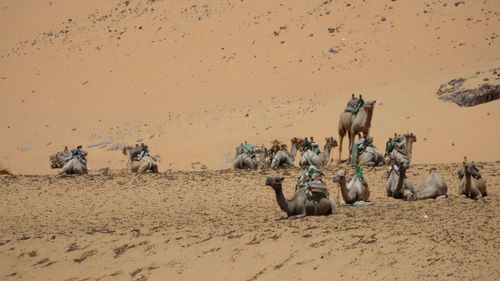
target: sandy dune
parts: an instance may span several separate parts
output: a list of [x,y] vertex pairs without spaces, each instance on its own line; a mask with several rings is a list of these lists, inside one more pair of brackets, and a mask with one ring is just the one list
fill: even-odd
[[[457,197],[456,164],[436,165],[449,187],[450,199],[411,202],[386,199],[385,194],[385,167],[365,171],[375,205],[364,207],[337,207],[338,214],[325,217],[310,217],[300,220],[276,220],[285,214],[278,209],[272,189],[263,184],[267,176],[279,174],[285,176],[284,193],[289,196],[293,191],[297,170],[273,172],[239,172],[228,170],[196,172],[168,172],[160,174],[135,176],[120,171],[108,175],[80,177],[30,176],[1,177],[0,218],[0,280],[134,280],[143,275],[150,280],[313,280],[317,278],[336,280],[492,280],[500,278],[498,245],[499,231],[499,163],[483,163],[482,175],[487,179],[490,196],[476,201]],[[426,175],[430,165],[417,165],[408,171],[409,178],[417,185]],[[338,189],[328,180],[329,190],[337,202]],[[334,168],[325,170],[328,179],[333,175]]]
[[500,108],[498,101],[466,109],[438,100],[435,94],[441,84],[455,78],[498,67],[499,63],[498,31],[500,27],[498,1],[382,1],[289,1],[282,3],[265,1],[213,2],[187,1],[48,1],[4,0],[0,2],[0,95],[0,161],[15,171],[25,174],[51,173],[47,156],[67,146],[102,144],[89,148],[91,168],[123,168],[125,161],[120,153],[107,150],[114,145],[143,139],[163,159],[159,169],[200,169],[192,162],[201,162],[211,169],[231,167],[220,158],[244,140],[257,144],[266,143],[277,137],[287,141],[294,136],[337,137],[338,117],[353,91],[377,101],[372,132],[377,146],[382,147],[393,133],[414,132],[418,138],[414,160],[418,163],[459,162],[465,154],[478,161],[496,161],[500,158],[499,149],[493,149],[500,139],[498,127]]

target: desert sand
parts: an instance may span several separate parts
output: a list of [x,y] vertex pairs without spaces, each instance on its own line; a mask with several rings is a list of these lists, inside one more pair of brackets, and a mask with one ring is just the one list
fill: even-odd
[[[499,235],[499,162],[481,163],[483,177],[488,180],[489,196],[476,200],[458,198],[456,171],[461,164],[432,165],[448,184],[450,198],[410,202],[385,198],[385,167],[364,170],[375,205],[362,207],[337,207],[338,214],[294,220],[279,220],[285,214],[280,211],[271,188],[263,184],[267,176],[280,175],[285,176],[284,193],[288,198],[292,194],[299,169],[257,172],[227,170],[211,171],[171,171],[160,174],[130,175],[125,172],[113,172],[109,175],[84,176],[80,177],[34,176],[1,177],[2,195],[0,199],[0,279],[5,280],[137,280],[142,274],[150,280],[314,280],[318,278],[329,280],[492,280],[500,278],[498,243]],[[414,165],[408,172],[408,176],[417,186],[428,173],[430,165]],[[324,169],[331,197],[338,203],[338,188],[330,181],[335,168]]]
[[[138,280],[142,275],[151,280],[313,280],[318,277],[328,280],[500,280],[499,231],[499,187],[500,100],[466,108],[438,99],[436,93],[442,84],[456,78],[475,76],[463,85],[476,87],[485,81],[498,84],[499,77],[482,75],[499,66],[500,1],[412,1],[394,0],[300,1],[100,0],[70,1],[0,0],[0,167],[16,175],[0,176],[0,280]],[[370,133],[380,151],[394,133],[412,132],[417,136],[409,175],[417,185],[433,166],[448,182],[450,198],[409,203],[385,198],[384,187],[386,166],[365,170],[375,205],[367,207],[340,207],[339,214],[293,221],[277,219],[282,216],[271,189],[263,185],[267,175],[286,175],[285,192],[290,197],[298,169],[247,172],[229,170],[235,147],[244,141],[268,145],[276,137],[288,143],[291,137],[315,136],[322,148],[325,136],[338,138],[338,118],[353,92],[376,102]],[[81,143],[88,152],[89,169],[110,168],[110,175],[97,174],[78,177],[60,177],[49,167],[49,155]],[[482,174],[488,182],[489,196],[477,201],[457,198],[457,170],[464,156],[483,165]],[[158,159],[160,174],[130,175],[125,172],[126,159],[118,147],[145,141]],[[324,169],[330,191],[337,192],[330,180],[336,165]]]

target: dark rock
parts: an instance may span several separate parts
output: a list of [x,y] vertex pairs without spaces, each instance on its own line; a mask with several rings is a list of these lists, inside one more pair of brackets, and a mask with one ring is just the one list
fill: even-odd
[[[483,83],[479,87],[470,89],[466,89],[464,85],[467,80],[476,78],[478,74],[476,74],[470,77],[454,79],[445,84],[442,84],[437,92],[438,98],[444,101],[450,101],[454,102],[460,106],[468,107],[473,106],[484,103],[490,102],[500,98],[500,84]],[[496,69],[490,70],[492,73],[496,73]]]

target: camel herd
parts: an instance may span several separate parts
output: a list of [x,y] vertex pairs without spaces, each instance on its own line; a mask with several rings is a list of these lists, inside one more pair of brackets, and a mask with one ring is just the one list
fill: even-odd
[[[287,213],[287,218],[295,219],[313,215],[327,215],[336,213],[335,203],[326,189],[318,191],[313,188],[301,187],[297,186],[294,194],[291,199],[286,199],[283,194],[282,187],[283,177],[268,177],[265,184],[273,188],[276,195],[276,200],[281,210]],[[429,174],[422,182],[419,187],[415,187],[406,175],[406,171],[409,166],[407,160],[390,167],[389,173],[386,185],[387,198],[401,199],[408,201],[431,199],[443,199],[448,197],[448,187],[435,168],[430,169]],[[374,203],[369,201],[370,194],[368,183],[360,176],[356,173],[348,179],[345,170],[341,169],[333,175],[332,182],[338,184],[341,196],[339,205],[351,205],[358,206],[373,205]],[[486,188],[486,182],[480,175],[477,166],[472,162],[464,162],[462,167],[458,172],[460,179],[458,187],[458,195],[463,198],[467,198],[478,199],[487,195]],[[315,182],[310,182],[311,186],[314,186]]]
[[[341,113],[338,126],[339,142],[332,137],[325,138],[325,144],[321,152],[316,142],[313,149],[306,149],[304,143],[311,145],[307,138],[301,139],[296,137],[291,139],[290,151],[287,150],[287,145],[275,140],[272,148],[268,150],[264,145],[257,147],[246,143],[237,148],[237,153],[232,166],[236,169],[276,169],[280,167],[293,166],[299,151],[301,156],[298,162],[301,168],[315,169],[332,164],[332,149],[339,146],[339,154],[338,163],[341,163],[343,138],[347,135],[349,142],[348,146],[350,163],[357,167],[355,173],[349,177],[344,169],[337,170],[332,178],[332,182],[336,183],[342,196],[339,200],[341,205],[371,205],[375,203],[369,201],[370,193],[368,184],[362,175],[361,166],[376,166],[388,164],[387,182],[385,188],[387,197],[409,201],[429,199],[439,199],[446,198],[448,193],[447,185],[435,169],[431,169],[428,175],[417,188],[405,174],[411,163],[413,144],[417,140],[413,132],[391,138],[386,145],[386,150],[384,155],[377,151],[369,134],[376,101],[365,101],[356,113],[347,110]],[[304,185],[297,184],[294,196],[290,199],[285,198],[282,191],[283,177],[268,177],[265,184],[272,187],[275,191],[277,203],[289,218],[299,218],[308,215],[324,215],[336,213],[335,204],[330,197],[325,183],[320,179],[310,180]],[[458,195],[462,197],[477,199],[487,195],[485,180],[481,178],[478,167],[465,159],[462,168],[457,172],[460,180],[458,191]],[[140,158],[135,157],[140,150],[138,146],[125,146],[121,152],[128,157],[127,168],[130,173],[158,172],[158,167],[154,158],[147,154]],[[71,154],[67,148],[62,152],[50,156],[52,168],[62,168],[59,174],[88,174],[87,166],[75,157],[71,158]],[[362,144],[368,139],[368,143],[359,150],[357,145]],[[354,142],[357,135],[361,140]]]

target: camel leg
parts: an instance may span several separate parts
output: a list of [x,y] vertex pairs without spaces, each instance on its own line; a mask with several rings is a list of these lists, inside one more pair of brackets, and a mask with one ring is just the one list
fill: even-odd
[[288,219],[300,219],[306,217],[306,214],[304,213],[302,214],[295,215],[293,216],[289,216]]
[[342,147],[344,135],[339,135],[340,140],[339,141],[339,157],[338,161],[339,165],[341,163],[341,159]]

